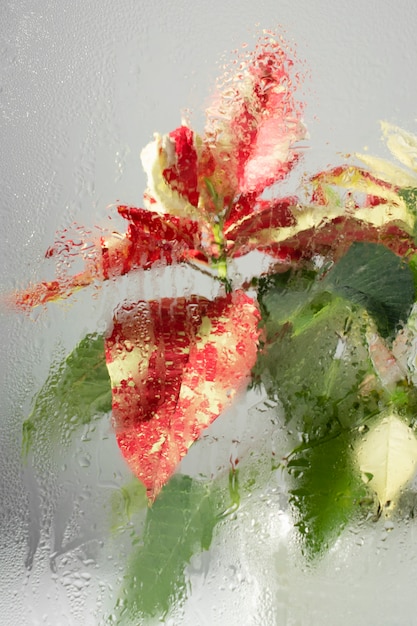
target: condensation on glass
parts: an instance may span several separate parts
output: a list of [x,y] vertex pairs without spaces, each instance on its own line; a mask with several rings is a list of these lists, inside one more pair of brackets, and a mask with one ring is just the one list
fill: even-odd
[[[308,106],[304,115],[311,134],[303,168],[310,172],[327,165],[338,151],[363,150],[365,146],[380,154],[378,119],[412,125],[416,88],[412,80],[416,61],[413,26],[417,20],[417,10],[411,5],[403,15],[387,4],[376,12],[356,0],[334,13],[324,3],[252,2],[173,3],[86,3],[24,0],[3,5],[1,24],[1,131],[3,151],[1,221],[2,294],[53,276],[53,265],[44,259],[44,252],[65,229],[74,239],[123,228],[114,208],[117,203],[140,205],[145,182],[138,155],[157,129],[164,133],[180,125],[182,113],[200,127],[211,88],[228,52],[246,42],[251,45],[260,29],[283,27],[312,74],[305,93]],[[73,431],[70,417],[68,430],[48,429],[26,459],[22,453],[22,425],[33,410],[33,399],[48,378],[51,364],[59,364],[85,335],[105,332],[120,301],[198,294],[211,298],[215,296],[211,280],[182,268],[138,275],[100,288],[94,286],[61,303],[19,315],[3,306],[1,312],[2,370],[1,417],[1,526],[0,609],[4,622],[11,626],[132,623],[122,605],[133,601],[126,575],[132,552],[143,543],[150,545],[149,568],[159,533],[157,512],[151,522],[143,492],[132,486],[129,470],[118,452],[109,411]],[[185,525],[189,535],[208,524],[209,538],[194,552],[183,540],[170,609],[162,602],[148,624],[231,624],[311,626],[328,622],[337,626],[377,623],[393,626],[414,623],[414,584],[416,532],[412,482],[400,519],[369,519],[348,528],[315,566],[302,559],[288,501],[288,485],[280,469],[271,472],[271,459],[281,460],[288,450],[288,434],[281,421],[282,410],[270,404],[262,391],[251,390],[209,428],[187,455],[173,483],[181,497],[172,507],[172,535]],[[228,501],[219,503],[220,518],[210,521],[201,502],[218,496],[206,486],[218,475]],[[174,535],[156,556],[162,566],[155,583],[168,586],[163,567],[175,543]],[[251,485],[253,466],[257,469],[254,489],[244,492],[238,485]],[[57,408],[45,401],[49,418]],[[86,225],[81,234],[75,224]]]

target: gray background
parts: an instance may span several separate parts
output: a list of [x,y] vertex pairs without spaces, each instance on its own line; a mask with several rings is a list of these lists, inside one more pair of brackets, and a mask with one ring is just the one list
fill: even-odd
[[[204,109],[224,58],[244,42],[251,44],[260,30],[280,28],[289,43],[296,43],[298,56],[310,77],[305,81],[306,119],[310,134],[309,146],[301,170],[311,172],[341,159],[340,153],[368,150],[386,157],[377,121],[385,119],[414,131],[416,126],[417,8],[416,2],[292,0],[145,1],[3,0],[0,10],[1,230],[1,291],[7,291],[52,275],[52,267],[42,259],[56,232],[76,222],[87,227],[120,228],[107,206],[118,201],[140,205],[145,182],[138,155],[154,131],[167,132],[180,124],[180,112],[191,109],[194,126],[202,130]],[[105,548],[90,555],[94,565],[76,547],[106,539],[104,530],[93,522],[101,515],[106,489],[115,488],[128,477],[108,428],[102,426],[100,447],[88,449],[89,463],[83,463],[86,447],[74,450],[74,467],[54,467],[40,479],[20,463],[20,426],[30,407],[30,399],[43,382],[58,343],[69,351],[87,332],[105,328],[123,292],[157,296],[194,280],[182,272],[173,276],[139,277],[136,283],[117,288],[111,284],[96,294],[80,294],[74,301],[18,316],[3,309],[1,320],[0,543],[0,622],[7,624],[97,624],[99,619],[95,604],[111,594],[115,568]],[[190,602],[171,624],[335,624],[416,624],[417,612],[414,592],[416,568],[415,529],[412,525],[386,537],[382,526],[344,539],[313,576],[293,565],[285,544],[289,520],[272,514],[267,503],[259,503],[242,514],[242,522],[212,549],[210,583],[200,589],[198,576]],[[246,539],[248,523],[256,517],[266,539],[260,548]],[[35,551],[31,575],[23,567],[29,543]],[[241,572],[237,585],[223,584],[234,570]],[[210,286],[200,282],[188,288],[210,293]],[[239,426],[241,418],[234,412],[230,429]],[[51,556],[60,546],[65,554],[56,561]],[[250,398],[240,409],[240,416],[255,400]]]

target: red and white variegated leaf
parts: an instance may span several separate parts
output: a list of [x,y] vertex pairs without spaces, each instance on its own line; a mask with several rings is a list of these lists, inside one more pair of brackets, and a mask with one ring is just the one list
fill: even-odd
[[154,134],[154,140],[147,145],[141,152],[141,159],[143,168],[147,176],[147,186],[144,196],[145,208],[160,214],[168,214],[196,220],[201,219],[201,212],[198,207],[198,176],[196,144],[195,136],[192,130],[183,126],[166,135]]
[[[114,232],[96,241],[94,246],[90,246],[85,270],[73,276],[62,276],[54,280],[33,285],[9,298],[11,305],[23,309],[30,308],[53,301],[69,297],[76,291],[93,283],[123,275],[137,269],[147,270],[154,266],[167,265],[191,260],[208,263],[201,246],[201,234],[198,223],[185,217],[177,217],[169,215],[163,215],[143,209],[125,206],[118,206],[118,213],[128,221],[127,231],[123,234]],[[67,266],[77,255],[79,246],[74,244],[69,239],[66,243]],[[49,250],[46,256],[51,256]]]
[[301,105],[294,100],[295,85],[292,74],[293,63],[284,47],[271,36],[267,34],[259,43],[254,52],[242,57],[241,64],[232,69],[223,81],[217,98],[207,112],[206,140],[211,144],[217,167],[235,193],[255,193],[259,195],[268,186],[284,178],[299,156],[292,146],[306,136],[306,130],[301,120]]
[[116,233],[107,238],[102,240],[103,260],[103,273],[105,279],[121,275],[138,268],[146,270],[158,263],[167,265],[184,262],[190,258],[205,262],[209,262],[201,252],[201,234],[197,222],[184,217],[178,217],[171,215],[162,215],[145,209],[123,206],[119,206],[118,211],[129,223],[126,234],[122,236]]
[[229,220],[225,228],[225,238],[228,243],[227,253],[234,257],[239,257],[255,249],[261,249],[261,245],[271,243],[270,234],[284,228],[296,225],[295,208],[298,204],[298,197],[288,197],[275,200],[251,199],[252,203],[250,212],[245,198],[244,203],[235,211],[233,220]]
[[164,178],[171,188],[187,199],[191,205],[197,207],[199,199],[198,182],[198,156],[195,141],[195,134],[191,129],[183,125],[168,134],[166,141],[167,162],[167,166],[162,172]]
[[259,334],[258,324],[260,316],[256,303],[242,291],[236,291],[232,294],[209,301],[199,296],[138,303],[120,308],[115,317],[113,330],[106,342],[106,360],[112,383],[114,424],[119,447],[131,469],[147,488],[148,497],[152,501],[170,477],[190,446],[207,426],[215,420],[232,402],[237,392],[247,385],[256,357]]
[[371,198],[375,197],[382,201],[395,205],[400,205],[404,203],[398,194],[398,186],[376,176],[364,169],[353,165],[342,165],[319,173],[312,178],[313,187],[321,189],[324,196],[324,202],[326,202],[326,188],[336,187],[346,189],[351,192],[359,192]]
[[310,259],[316,255],[326,256],[330,260],[336,261],[345,254],[353,242],[367,242],[380,244],[385,246],[399,256],[404,256],[417,250],[414,240],[411,234],[396,224],[389,221],[380,227],[361,219],[359,215],[343,215],[330,219],[325,216],[315,225],[307,227],[293,228],[272,232],[259,233],[253,244],[255,248],[280,259],[285,251],[287,256],[293,260]]
[[337,196],[319,193],[320,200],[308,205],[300,205],[297,196],[268,201],[251,199],[253,211],[248,210],[248,203],[245,197],[242,206],[237,209],[233,219],[228,222],[225,229],[228,257],[239,257],[254,250],[262,251],[274,257],[285,264],[293,264],[318,254],[327,256],[334,260],[340,258],[354,241],[364,241],[377,243],[384,245],[400,256],[415,250],[414,233],[416,222],[416,217],[393,189],[382,183],[378,188],[375,180],[367,181],[363,175],[358,175],[360,186],[370,183],[373,192],[380,191],[380,196],[373,196],[374,202],[358,206]]

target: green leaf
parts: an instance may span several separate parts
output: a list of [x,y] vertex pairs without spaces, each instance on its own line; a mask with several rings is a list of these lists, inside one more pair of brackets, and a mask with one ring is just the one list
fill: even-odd
[[221,199],[211,180],[209,178],[205,178],[204,181],[205,183],[210,196],[216,209],[217,210],[221,210]]
[[405,187],[398,190],[398,195],[403,199],[407,207],[413,215],[417,215],[417,188],[413,187]]
[[381,335],[385,337],[393,333],[401,322],[406,322],[413,303],[415,294],[413,274],[411,270],[403,260],[385,247],[376,244],[356,242],[352,245],[346,254],[334,267],[323,282],[323,287],[331,290],[338,294],[367,309],[374,318]]
[[412,272],[414,283],[415,298],[417,301],[417,254],[413,254],[409,259],[409,267],[411,272]]
[[96,334],[88,334],[67,358],[55,360],[45,383],[33,401],[33,409],[29,417],[23,424],[23,453],[25,458],[34,444],[47,441],[49,444],[68,443],[76,430],[81,426],[89,423],[96,417],[111,410],[111,386],[105,360],[104,343],[103,337]]
[[130,482],[123,486],[112,494],[111,501],[111,527],[113,531],[131,521],[134,515],[141,511],[148,506],[149,502],[146,493],[146,487],[134,476]]
[[331,439],[323,441],[316,445],[303,449],[292,457],[288,464],[288,469],[293,478],[293,485],[290,491],[290,500],[295,509],[296,525],[300,533],[304,553],[308,557],[315,557],[327,550],[355,515],[360,515],[362,502],[366,501],[367,491],[354,464],[351,452],[352,435],[346,431]]
[[281,302],[277,292],[269,292],[263,303],[266,308],[265,322],[268,338],[264,351],[259,356],[255,371],[272,397],[278,397],[284,407],[289,434],[293,434],[295,441],[303,441],[289,456],[288,469],[292,475],[291,500],[304,551],[310,557],[320,554],[331,544],[358,509],[357,504],[366,494],[359,472],[351,460],[351,439],[358,426],[379,413],[381,399],[387,400],[388,396],[375,376],[366,337],[372,321],[364,309],[337,295],[306,285],[303,302],[302,292],[297,290],[298,304],[288,313],[287,321],[283,321]]
[[220,518],[221,506],[219,492],[213,484],[205,485],[193,480],[189,476],[175,475],[163,489],[151,508],[148,510],[143,538],[143,544],[138,547],[132,557],[116,607],[117,624],[143,623],[142,619],[153,616],[165,616],[173,603],[180,605],[187,597],[187,586],[185,568],[194,553],[210,548],[214,529]]
[[[367,313],[343,299],[325,292],[310,295],[310,300],[291,317],[292,322],[284,323],[258,358],[254,373],[263,383],[270,396],[279,398],[285,408],[287,420],[296,431],[311,440],[330,436],[344,428],[351,428],[378,411],[379,392],[361,396],[360,387],[366,376],[373,373],[366,340],[366,333],[369,322]],[[275,311],[271,310],[266,325],[268,331],[271,326],[275,328]]]
[[311,290],[314,286],[314,282],[318,276],[317,272],[302,270],[295,271],[291,270],[284,273],[279,273],[259,280],[258,287],[258,299],[260,306],[263,319],[267,322],[267,330],[269,336],[273,336],[280,326],[286,322],[290,322],[311,298]]
[[412,429],[393,410],[381,415],[382,419],[375,420],[366,434],[361,439],[355,448],[358,465],[361,471],[368,479],[369,485],[377,494],[381,507],[389,507],[396,504],[405,487],[415,474],[417,463],[417,439]]

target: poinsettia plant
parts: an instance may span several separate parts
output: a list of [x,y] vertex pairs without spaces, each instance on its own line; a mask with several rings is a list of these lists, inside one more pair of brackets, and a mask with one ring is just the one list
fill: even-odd
[[[238,470],[232,466],[227,501],[213,482],[205,487],[186,477],[172,476],[190,447],[249,384],[262,386],[281,412],[283,406],[288,432],[297,432],[293,447],[277,464],[288,469],[290,500],[306,554],[318,554],[332,542],[344,526],[366,509],[390,511],[413,474],[417,459],[417,442],[414,432],[417,402],[414,351],[417,342],[415,302],[416,264],[417,139],[396,127],[382,125],[389,148],[407,170],[370,156],[356,155],[363,165],[351,162],[300,180],[298,192],[290,196],[273,195],[301,158],[307,134],[303,119],[303,104],[296,100],[297,74],[286,47],[269,33],[219,85],[208,114],[204,132],[198,135],[186,122],[165,136],[157,134],[140,155],[148,179],[143,208],[121,205],[116,208],[127,223],[127,232],[104,235],[85,253],[86,267],[81,273],[33,285],[13,296],[14,305],[24,310],[69,296],[78,289],[133,272],[180,263],[210,274],[220,287],[213,301],[198,295],[121,303],[105,336],[89,335],[49,377],[24,425],[24,448],[26,456],[43,429],[50,437],[62,424],[51,425],[48,415],[59,405],[71,418],[66,433],[110,409],[117,445],[135,477],[144,485],[150,505],[143,548],[131,564],[136,586],[127,588],[126,597],[138,613],[151,614],[167,611],[181,572],[196,546],[208,548],[215,523],[230,509],[239,507]],[[156,544],[170,553],[180,550],[174,572],[166,574],[164,599],[154,599],[147,587],[153,580],[148,571],[162,572],[155,557]],[[233,271],[233,261],[257,249],[268,261],[266,272],[242,284]],[[73,254],[79,246],[68,240],[51,247],[46,256]],[[170,512],[170,530],[161,518]]]

